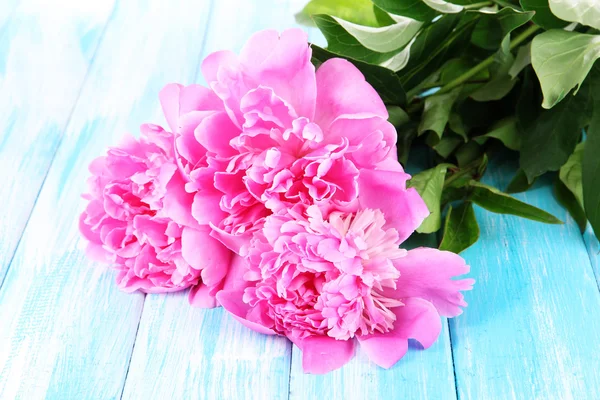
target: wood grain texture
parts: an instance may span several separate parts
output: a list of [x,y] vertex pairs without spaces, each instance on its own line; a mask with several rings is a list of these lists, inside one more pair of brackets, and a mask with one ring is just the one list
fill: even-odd
[[290,399],[343,399],[347,400],[380,399],[436,399],[445,400],[456,399],[451,350],[447,322],[445,319],[440,337],[434,345],[425,351],[417,344],[411,341],[407,355],[390,369],[386,370],[371,362],[361,350],[357,348],[356,357],[340,369],[325,375],[316,375],[304,374],[302,370],[301,353],[295,345],[293,349],[290,385]]
[[[184,295],[157,296],[149,295],[146,300],[123,397],[129,399],[197,398],[202,399],[287,399],[288,392],[291,346],[287,339],[257,334],[244,327],[221,309],[215,310],[194,309],[189,306]],[[293,15],[302,5],[302,1],[265,0],[246,2],[231,0],[220,0],[214,4],[209,25],[209,34],[202,54],[202,58],[214,51],[228,49],[238,52],[251,34],[259,30],[269,28],[281,30],[295,25]],[[205,84],[202,76],[197,76],[197,82]],[[167,341],[160,345],[159,340]]]
[[589,223],[586,230],[583,235],[586,246],[598,285],[600,290],[600,244],[593,231]]
[[[474,289],[465,296],[470,306],[461,317],[450,321],[456,378],[460,399],[600,399],[600,351],[600,296],[585,247],[577,227],[553,198],[548,180],[543,178],[534,188],[516,197],[546,210],[568,223],[564,225],[546,225],[511,216],[495,215],[476,207],[476,214],[481,230],[481,239],[476,245],[464,252],[464,256],[471,265],[472,276],[477,280]],[[487,182],[503,189],[515,173],[515,165],[509,161],[491,166],[487,175]]]
[[[87,398],[110,399],[120,397],[143,305],[144,295],[122,293],[116,287],[113,274],[87,260],[82,250],[84,244],[78,233],[77,218],[84,205],[79,195],[85,190],[88,163],[121,137],[126,130],[135,134],[141,122],[157,120],[160,114],[157,93],[166,82],[191,80],[194,75],[210,7],[210,0],[192,0],[181,2],[179,8],[162,1],[121,1],[110,21],[74,112],[0,292],[0,399],[78,399]],[[45,122],[52,127],[56,120],[41,118],[54,109],[71,109],[69,90],[62,89],[61,75],[40,77],[46,86],[58,86],[44,98],[33,103],[29,112],[18,111],[34,127]],[[35,162],[25,148],[17,147],[11,161],[19,160],[24,164]],[[25,140],[42,141],[45,136],[33,133]],[[12,206],[16,211],[26,204]]]
[[75,8],[59,9],[60,5],[48,2],[23,0],[13,12],[8,11],[17,2],[9,1],[1,5],[0,10],[10,16],[0,34],[0,130],[0,210],[11,210],[0,212],[0,286],[53,158],[95,52],[99,40],[113,8],[114,1],[86,2]]

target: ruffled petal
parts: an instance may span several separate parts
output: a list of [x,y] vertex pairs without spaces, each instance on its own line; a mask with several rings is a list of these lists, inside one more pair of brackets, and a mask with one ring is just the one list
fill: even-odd
[[475,280],[469,279],[452,280],[452,278],[468,273],[470,269],[463,258],[454,253],[430,248],[417,248],[409,251],[406,256],[392,261],[401,274],[396,289],[386,289],[383,295],[401,299],[412,297],[422,298],[432,303],[441,315],[451,317],[463,313],[461,308],[467,305],[461,291],[471,290]]
[[435,308],[431,303],[419,298],[407,298],[403,306],[392,308],[397,320],[394,323],[394,329],[386,333],[379,333],[358,337],[361,347],[372,361],[384,368],[390,368],[406,354],[408,347],[408,339],[417,339],[424,348],[429,348],[438,338],[442,327],[441,320]]
[[250,309],[249,305],[243,302],[243,291],[233,290],[224,290],[217,293],[217,300],[233,317],[247,327],[259,333],[270,335],[276,335],[275,331],[260,324],[255,322],[249,321],[246,317]]
[[247,263],[244,257],[233,254],[232,259],[229,270],[223,284],[223,290],[228,291],[235,290],[239,291],[243,291],[247,287],[252,284],[243,278],[247,271]]
[[227,215],[220,207],[219,202],[223,194],[222,192],[207,190],[203,190],[196,193],[193,200],[191,212],[193,216],[199,224],[208,224],[210,223],[217,224],[223,220]]
[[182,124],[181,117],[193,111],[218,110],[223,110],[223,106],[221,100],[209,89],[200,85],[195,84],[187,86],[179,84],[174,83],[166,85],[160,92],[159,96],[164,115],[172,131],[179,134]]
[[224,112],[219,112],[211,115],[203,119],[193,132],[196,139],[205,149],[223,157],[232,156],[236,154],[235,150],[229,144],[230,140],[240,135],[241,131],[232,122],[228,115]]
[[398,231],[401,242],[410,236],[429,214],[426,204],[414,188],[405,189],[406,181],[411,177],[405,172],[362,169],[359,176],[359,201],[362,208],[380,209],[386,217],[387,226],[394,228]]
[[217,80],[217,76],[218,72],[221,67],[230,68],[234,67],[238,65],[238,58],[236,54],[231,51],[224,50],[220,51],[214,52],[207,56],[202,63],[201,68],[202,74],[207,83],[211,84],[210,83]]
[[182,256],[187,263],[193,268],[201,271],[202,283],[209,287],[215,286],[220,284],[226,276],[232,257],[231,251],[224,246],[218,241],[210,236],[210,228],[203,225],[200,229],[184,228],[181,236],[182,246]]
[[175,173],[173,177],[167,186],[166,194],[163,200],[163,208],[162,212],[169,218],[181,225],[198,228],[199,226],[195,219],[192,216],[191,212],[194,194],[185,192],[185,181],[180,173]]
[[367,82],[362,74],[352,63],[340,58],[333,58],[323,63],[316,72],[317,92],[316,112],[314,121],[320,125],[322,129],[327,130],[331,123],[341,116],[360,116],[364,118],[376,116],[387,120],[388,114],[383,102],[373,87]]
[[262,86],[272,88],[274,92],[292,106],[298,115],[312,119],[314,114],[316,97],[316,84],[314,67],[310,61],[312,52],[308,45],[308,38],[306,33],[300,29],[288,29],[280,35],[274,30],[266,30],[258,32],[251,37],[240,53],[240,61],[244,71]]
[[195,307],[202,308],[215,308],[218,304],[215,296],[211,293],[211,289],[203,284],[199,284],[191,288],[189,294],[188,298],[189,304]]
[[305,373],[318,374],[324,374],[342,367],[353,358],[355,350],[355,342],[353,339],[347,340],[339,340],[326,336],[312,336],[305,339],[301,340],[295,342],[302,351],[302,365]]

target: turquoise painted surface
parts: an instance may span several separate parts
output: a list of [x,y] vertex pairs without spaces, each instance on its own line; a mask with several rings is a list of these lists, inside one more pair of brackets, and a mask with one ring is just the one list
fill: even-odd
[[[138,0],[79,2],[60,0],[60,6],[38,0],[0,1],[0,135],[0,270],[0,399],[246,399],[354,399],[377,398],[424,399],[600,399],[600,341],[599,244],[589,229],[583,236],[553,198],[546,181],[519,197],[557,215],[567,222],[561,226],[549,226],[477,210],[482,230],[482,240],[464,254],[478,283],[467,296],[470,306],[463,315],[446,323],[439,341],[426,352],[413,343],[406,357],[389,371],[376,367],[361,353],[343,369],[322,377],[302,374],[300,353],[283,338],[262,336],[246,330],[221,310],[201,310],[188,307],[185,293],[165,295],[124,294],[115,288],[113,274],[85,259],[75,220],[83,205],[79,195],[84,191],[88,162],[127,132],[135,133],[142,121],[163,123],[156,94],[166,82],[204,82],[198,72],[200,59],[218,49],[238,50],[252,32],[266,28],[284,29],[296,25],[292,15],[303,7],[304,0],[183,0],[175,2]],[[487,181],[502,188],[509,181],[515,166],[508,161]],[[325,44],[318,32],[309,29],[310,39]]]

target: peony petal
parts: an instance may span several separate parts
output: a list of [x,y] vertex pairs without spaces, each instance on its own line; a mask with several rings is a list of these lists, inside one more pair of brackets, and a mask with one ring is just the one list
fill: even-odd
[[201,190],[194,195],[191,212],[193,217],[195,218],[198,223],[202,225],[211,223],[216,224],[220,223],[227,215],[226,213],[221,210],[219,203],[224,193],[217,191]]
[[404,305],[392,309],[396,317],[393,330],[386,333],[379,333],[358,337],[361,347],[372,361],[384,368],[390,368],[406,354],[408,347],[408,338],[416,339],[426,348],[430,347],[438,338],[442,327],[441,320],[435,308],[431,303],[419,298],[409,298],[404,301]]
[[195,307],[202,308],[213,308],[217,306],[216,296],[210,294],[210,288],[203,284],[199,284],[191,288],[189,293],[188,300],[190,304]]
[[463,258],[453,253],[430,248],[417,248],[407,252],[406,256],[392,261],[401,274],[396,289],[386,289],[384,295],[401,299],[412,297],[422,298],[432,303],[441,315],[451,317],[462,313],[461,307],[467,306],[461,291],[471,290],[474,283],[473,279],[452,280],[454,277],[468,273],[470,268],[465,262]]
[[182,116],[194,111],[224,110],[223,105],[221,101],[212,90],[197,84],[186,86],[174,83],[166,85],[160,92],[159,96],[164,115],[172,132],[179,133],[182,126]]
[[206,117],[200,123],[194,131],[194,135],[197,141],[206,149],[220,156],[226,157],[235,155],[236,151],[229,145],[230,140],[240,135],[240,129],[233,124],[226,112],[219,112]]
[[400,336],[393,331],[383,334],[377,333],[370,335],[358,337],[361,349],[365,352],[371,361],[384,368],[390,368],[398,362],[406,353],[408,349],[408,339]]
[[394,323],[395,329],[399,336],[409,339],[417,339],[425,349],[430,347],[438,338],[442,328],[441,318],[433,304],[420,298],[409,298],[404,300],[404,306],[394,308],[393,310],[397,318]]
[[361,115],[378,116],[387,120],[388,114],[384,104],[380,97],[370,84],[366,82],[363,75],[352,63],[340,58],[332,58],[321,65],[316,72],[317,94],[315,121],[325,130],[339,117],[357,114]]
[[203,76],[207,83],[211,84],[210,83],[217,80],[217,74],[220,67],[230,67],[238,65],[238,59],[236,54],[230,51],[225,50],[223,51],[219,51],[212,53],[205,58],[201,65],[201,69]]
[[243,291],[233,290],[226,291],[219,291],[216,296],[219,303],[237,320],[247,327],[259,333],[270,335],[276,335],[276,332],[260,324],[247,320],[246,317],[250,309],[249,305],[243,302]]
[[276,95],[283,99],[292,106],[298,115],[312,119],[314,114],[316,97],[316,84],[314,67],[310,61],[312,52],[308,45],[308,38],[306,33],[300,29],[288,29],[279,36],[278,32],[274,30],[266,30],[258,32],[250,38],[240,53],[240,61],[244,71],[262,86],[272,88]]
[[181,225],[199,228],[198,224],[191,214],[192,205],[194,197],[194,194],[185,192],[185,181],[180,173],[175,173],[173,177],[165,189],[167,190],[163,201],[163,212],[168,218]]
[[224,246],[217,240],[210,236],[210,228],[207,226],[203,226],[199,229],[195,229],[187,227],[183,229],[181,240],[182,244],[181,253],[185,261],[193,268],[201,271],[202,282],[209,287],[219,285],[225,277],[229,268],[232,255],[231,251]]
[[355,343],[353,339],[345,340],[337,340],[327,336],[312,336],[305,339],[295,342],[302,349],[302,365],[305,373],[322,374],[335,370],[343,366],[353,358]]
[[380,209],[384,213],[388,226],[396,229],[402,242],[415,231],[429,214],[426,204],[414,188],[405,189],[406,180],[411,177],[404,172],[394,171],[372,170],[362,169],[359,176],[359,201],[362,208]]
[[[326,139],[327,143],[339,143],[342,138],[346,138],[349,142],[350,146],[358,146],[358,149],[352,152],[352,158],[358,165],[367,168],[373,168],[374,165],[378,165],[388,158],[392,158],[396,162],[393,169],[402,171],[402,168],[396,157],[396,146],[397,134],[393,125],[386,120],[378,116],[373,116],[367,115],[366,117],[351,115],[352,116],[344,115],[334,121],[330,127],[326,135]],[[378,140],[374,140],[377,136]]]
[[183,86],[176,83],[172,83],[166,85],[159,93],[159,97],[164,114],[170,129],[174,132],[178,132],[179,114],[179,98],[180,92]]
[[247,287],[251,285],[251,283],[245,280],[244,276],[247,271],[247,263],[244,257],[233,254],[232,259],[229,270],[223,284],[223,290],[232,290],[243,291]]

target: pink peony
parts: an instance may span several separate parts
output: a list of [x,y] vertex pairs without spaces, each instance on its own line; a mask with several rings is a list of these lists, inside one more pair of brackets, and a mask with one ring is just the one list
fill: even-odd
[[388,121],[386,108],[376,92],[352,64],[342,59],[332,59],[322,64],[316,72],[310,61],[311,53],[306,34],[297,28],[279,34],[272,30],[262,31],[252,36],[239,55],[225,50],[211,54],[202,63],[202,72],[211,89],[198,86],[169,85],[161,93],[161,102],[172,131],[178,134],[176,149],[178,162],[185,181],[167,195],[167,206],[173,215],[181,215],[177,222],[192,226],[191,217],[199,224],[212,224],[214,236],[238,253],[248,246],[254,232],[258,231],[265,217],[298,204],[343,204],[356,201],[358,194],[358,177],[361,171],[381,169],[403,172],[396,160],[396,132]]
[[399,248],[407,233],[417,228],[427,214],[413,212],[422,206],[422,199],[411,199],[407,191],[395,183],[385,184],[386,173],[376,172],[359,178],[359,201],[354,210],[324,211],[315,205],[305,208],[299,204],[285,212],[267,217],[262,230],[253,236],[247,258],[237,260],[223,291],[217,294],[218,301],[246,326],[263,333],[285,335],[303,351],[303,370],[312,373],[324,373],[340,367],[353,357],[355,344],[359,343],[372,361],[388,369],[407,352],[409,338],[417,339],[426,349],[434,343],[441,331],[440,316],[457,316],[466,304],[460,291],[472,289],[473,279],[451,280],[457,276],[467,273],[469,269],[462,258],[455,254],[434,249],[420,248],[408,251]]
[[[214,295],[219,288],[230,260],[230,254],[222,245],[210,236],[210,230],[207,226],[192,228],[175,222],[165,210],[164,201],[169,186],[179,175],[174,152],[174,135],[155,125],[142,125],[140,140],[127,136],[120,146],[109,149],[107,155],[96,159],[90,164],[89,194],[83,196],[89,201],[80,219],[80,230],[88,242],[88,254],[98,260],[112,264],[118,271],[117,282],[122,289],[128,291],[140,290],[149,293],[175,291],[194,286],[193,296],[203,299],[196,301],[208,306],[215,306]],[[204,295],[212,290],[212,301]]]

